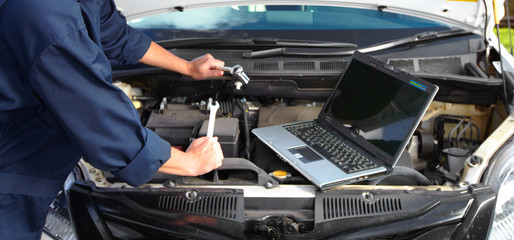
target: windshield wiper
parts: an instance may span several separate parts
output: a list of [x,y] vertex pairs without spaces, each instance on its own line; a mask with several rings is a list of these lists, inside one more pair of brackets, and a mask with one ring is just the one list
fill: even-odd
[[195,47],[230,46],[236,46],[259,47],[280,47],[319,48],[355,48],[358,46],[354,43],[338,42],[316,41],[298,40],[276,39],[264,39],[257,38],[253,39],[237,38],[184,38],[178,39],[159,41],[158,43],[165,48]]
[[415,35],[403,38],[393,40],[375,44],[371,46],[364,48],[358,50],[364,52],[372,52],[386,49],[406,44],[429,41],[435,39],[439,39],[449,37],[459,36],[461,35],[472,34],[468,31],[459,29],[454,30],[440,31],[430,31],[419,33]]
[[334,51],[334,49],[307,48],[289,48],[283,47],[281,48],[276,48],[256,51],[248,52],[243,53],[243,58],[250,59],[270,57],[281,56],[334,56],[351,55],[356,50],[356,47],[348,47],[354,49],[348,50]]
[[287,47],[269,49],[249,52],[243,54],[243,57],[248,59],[281,56],[339,56],[352,55],[357,50],[361,52],[366,53],[387,49],[401,45],[414,43],[455,36],[470,34],[468,31],[462,30],[451,30],[447,31],[436,32],[432,31],[420,33],[413,36],[393,40],[375,44],[371,46],[357,49],[334,51],[334,49],[304,48],[301,49],[297,48],[285,48]]

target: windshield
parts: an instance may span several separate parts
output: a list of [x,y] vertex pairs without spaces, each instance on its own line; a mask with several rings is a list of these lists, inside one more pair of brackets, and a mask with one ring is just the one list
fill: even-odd
[[235,6],[194,9],[162,14],[133,20],[128,23],[132,27],[139,29],[156,41],[183,38],[263,38],[342,42],[349,42],[364,46],[376,43],[414,35],[418,33],[429,31],[442,31],[451,29],[451,26],[416,17],[374,10],[327,6],[299,5],[249,5],[247,6]]

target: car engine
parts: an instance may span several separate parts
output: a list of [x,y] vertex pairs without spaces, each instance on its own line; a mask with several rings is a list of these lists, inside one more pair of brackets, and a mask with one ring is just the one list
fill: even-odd
[[[175,147],[185,150],[193,139],[206,135],[206,131],[209,114],[207,107],[210,98],[219,101],[220,107],[216,114],[217,119],[213,135],[218,136],[225,157],[248,160],[280,183],[309,183],[304,177],[287,164],[278,158],[276,154],[252,135],[251,128],[315,119],[323,106],[323,101],[330,92],[330,88],[335,82],[337,75],[332,73],[322,77],[308,75],[297,78],[257,76],[250,84],[241,86],[236,79],[228,74],[220,78],[197,81],[167,73],[165,74],[146,74],[119,77],[115,84],[124,90],[131,99],[140,113],[142,123]],[[495,86],[486,87],[457,80],[452,81],[439,77],[425,76],[440,86],[440,91],[426,113],[400,160],[392,176],[378,181],[368,181],[362,183],[377,185],[431,185],[454,184],[458,181],[466,159],[471,155],[504,117],[495,105]],[[433,71],[457,73],[476,79],[483,79],[483,74],[475,63],[465,61],[472,59],[469,55],[426,59],[389,59],[390,65],[412,71],[406,63],[413,60],[420,74],[425,71]],[[240,169],[225,172],[226,184],[239,184],[229,179],[249,181],[254,178]],[[107,182],[113,183],[117,180],[107,172]],[[168,179],[162,176],[152,179],[156,183]],[[345,61],[336,66],[343,68]],[[189,182],[195,183],[198,181],[190,178]],[[475,94],[482,98],[471,98]],[[261,66],[254,62],[253,67]],[[456,67],[456,60],[461,67]],[[298,68],[306,67],[298,64]]]

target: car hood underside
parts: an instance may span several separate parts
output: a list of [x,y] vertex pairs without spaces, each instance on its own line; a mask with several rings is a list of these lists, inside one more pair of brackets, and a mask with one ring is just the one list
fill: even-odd
[[[444,23],[478,34],[484,34],[483,29],[486,24],[489,31],[494,25],[494,12],[496,11],[500,18],[504,16],[503,1],[497,1],[496,6],[498,7],[493,7],[493,0],[487,0],[482,1],[476,0],[434,0],[430,1],[416,0],[379,1],[373,0],[348,0],[344,1],[336,0],[331,0],[327,1],[308,1],[309,5],[326,5],[366,9],[374,9],[385,12],[390,12],[404,14],[428,19]],[[167,12],[180,11],[204,7],[211,7],[233,5],[253,5],[258,4],[275,5],[302,4],[305,2],[291,1],[264,1],[260,0],[248,1],[228,0],[218,1],[204,0],[178,1],[156,0],[150,2],[143,0],[115,0],[118,10],[129,20]]]

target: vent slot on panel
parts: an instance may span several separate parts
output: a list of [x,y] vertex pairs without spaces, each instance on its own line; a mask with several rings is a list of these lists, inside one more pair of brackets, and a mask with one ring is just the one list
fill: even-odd
[[327,197],[323,199],[323,219],[326,220],[347,218],[359,216],[363,216],[378,215],[387,214],[397,212],[402,210],[402,206],[400,198],[380,198],[372,202],[366,201],[360,198],[331,197]]
[[209,216],[227,219],[236,220],[241,217],[237,215],[243,211],[238,211],[238,207],[242,209],[242,206],[238,206],[239,201],[237,197],[223,196],[200,196],[195,199],[190,200],[182,196],[160,196],[158,204],[159,208],[189,213],[198,215]]
[[388,63],[393,66],[404,71],[411,72],[416,72],[439,73],[454,74],[458,75],[463,74],[464,70],[464,65],[462,64],[462,60],[460,56],[454,57],[442,57],[428,58],[396,59],[389,59]]
[[322,61],[324,62],[320,62],[320,70],[331,71],[329,70],[336,71],[341,71],[345,68],[348,63],[348,61]]
[[443,58],[433,58],[419,59],[419,71],[424,72],[449,73],[452,74],[461,74],[463,67],[462,62],[460,57],[445,57]]
[[315,70],[315,62],[284,62],[284,70]]
[[278,62],[253,62],[253,70],[256,71],[277,71],[279,70],[279,66]]
[[415,70],[414,64],[414,60],[410,59],[397,59],[393,60],[389,60],[389,64],[397,68],[407,72],[414,72]]

